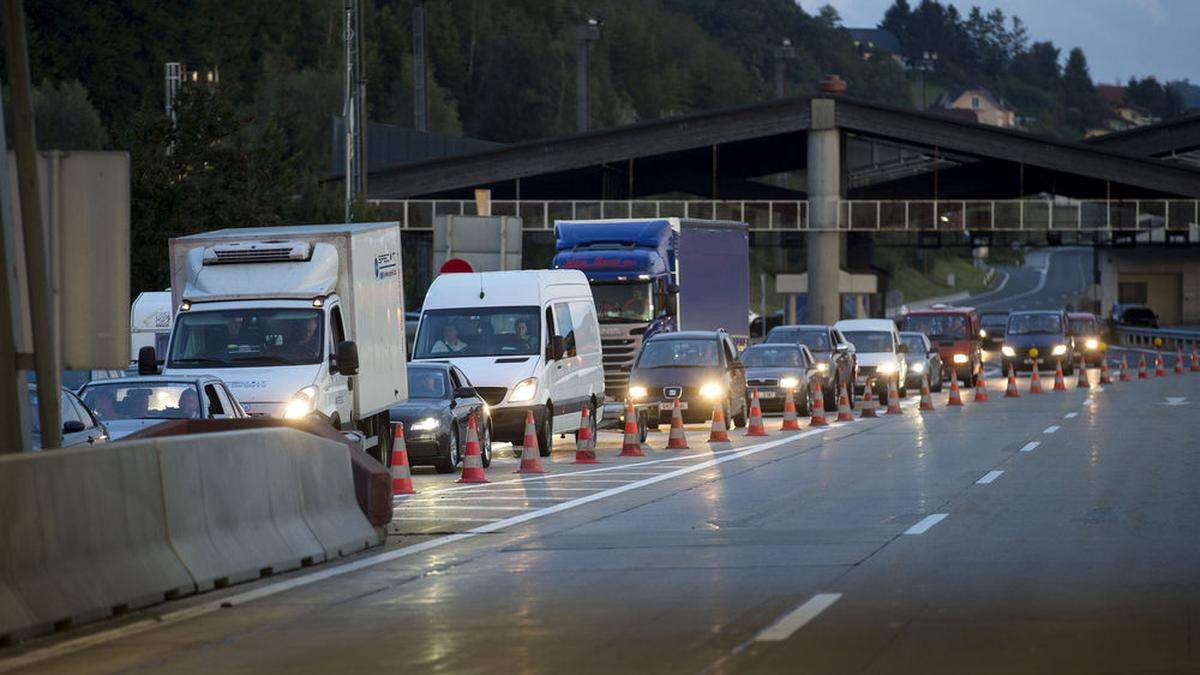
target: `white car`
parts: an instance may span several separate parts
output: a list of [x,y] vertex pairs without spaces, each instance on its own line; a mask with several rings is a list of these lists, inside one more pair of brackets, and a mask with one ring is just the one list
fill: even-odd
[[897,326],[892,319],[854,319],[838,321],[833,327],[854,345],[857,356],[858,370],[855,385],[857,391],[863,391],[868,381],[873,379],[875,393],[880,400],[885,400],[889,384],[894,382],[901,397],[906,396],[907,363],[904,354],[908,350],[901,342]]

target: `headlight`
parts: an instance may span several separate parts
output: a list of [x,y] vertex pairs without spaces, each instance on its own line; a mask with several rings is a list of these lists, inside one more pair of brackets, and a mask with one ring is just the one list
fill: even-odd
[[315,400],[317,393],[317,388],[314,386],[307,386],[297,392],[289,402],[285,408],[284,417],[287,419],[301,419],[314,412],[316,407]]
[[1088,338],[1085,342],[1085,348],[1088,350],[1097,350],[1099,347],[1099,341],[1094,338]]
[[987,336],[987,331],[984,329],[980,329],[979,334],[981,338],[986,338]]
[[415,422],[410,426],[410,430],[415,431],[431,431],[436,430],[440,425],[440,421],[432,417],[428,417]]
[[954,354],[952,358],[955,364],[965,364],[969,362],[969,357],[965,354]]
[[1015,357],[1015,350],[1011,346],[1007,345],[1003,345],[1001,348],[1002,355],[1009,358]]
[[722,396],[724,393],[723,387],[719,384],[710,382],[702,386],[699,391],[702,398],[709,399],[716,399]]
[[513,388],[509,397],[509,401],[514,403],[528,401],[533,399],[537,390],[537,379],[532,377],[521,381]]
[[895,372],[899,369],[895,362],[885,362],[878,365],[875,371],[882,374],[890,374]]
[[924,372],[925,368],[925,364],[920,362],[912,364],[911,368],[914,373],[920,374]]
[[1053,346],[1051,354],[1053,356],[1060,356],[1066,354],[1067,350],[1067,346],[1063,344]]
[[797,387],[799,383],[798,379],[794,377],[784,377],[779,381],[780,386],[785,389],[793,389]]
[[827,372],[829,368],[829,363],[821,362],[816,363],[816,368],[818,372],[823,373]]
[[629,388],[630,397],[635,400],[644,398],[647,396],[648,392],[646,387],[638,385],[634,385]]

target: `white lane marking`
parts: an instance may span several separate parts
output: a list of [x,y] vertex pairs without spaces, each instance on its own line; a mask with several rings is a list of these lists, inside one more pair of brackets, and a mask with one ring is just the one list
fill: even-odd
[[1064,415],[1064,419],[1070,419],[1074,418],[1078,416],[1078,412],[1071,412]]
[[412,506],[402,505],[392,509],[392,513],[411,513],[414,511],[527,511],[538,507],[534,506],[446,506],[436,505],[426,506],[420,502],[416,502]]
[[0,674],[124,638],[272,596],[445,546],[486,533],[493,532],[646,486],[651,485],[726,462],[750,456],[792,441],[823,434],[837,426],[810,430],[759,444],[696,456],[713,458],[703,463],[588,495],[539,510],[509,517],[469,531],[440,537],[310,573],[216,600],[131,623],[117,628],[66,641],[7,660],[0,661]]
[[774,642],[786,640],[797,631],[839,600],[842,594],[838,593],[822,593],[814,596],[779,619],[773,624],[762,631],[753,639],[757,642]]
[[992,470],[976,481],[976,484],[990,484],[1002,475],[1005,472],[1002,470]]
[[1160,403],[1160,405],[1173,406],[1179,406],[1186,405],[1186,397],[1166,397],[1166,401],[1164,403]]
[[1036,441],[1031,441],[1021,448],[1019,452],[1030,452],[1040,446],[1040,442]]
[[[531,485],[524,488],[508,488],[488,490],[481,494],[492,495],[505,493],[526,494],[544,494],[550,492],[584,492],[588,493],[600,491],[604,489],[600,487],[584,488],[562,487],[554,485]],[[424,495],[430,495],[430,498],[434,498],[443,493],[437,492],[430,492],[428,493],[419,493],[407,496],[407,500],[401,500],[398,504],[404,503],[410,499],[414,500]],[[471,495],[466,495],[464,499],[471,498]]]
[[[404,505],[427,504],[439,504],[445,502],[464,502],[487,501],[564,501],[566,497],[534,496],[527,496],[516,495],[512,496],[480,496],[458,497],[432,497],[427,499],[417,500],[409,500],[403,503]],[[398,509],[400,507],[395,507],[394,511]]]
[[948,513],[937,513],[927,516],[906,530],[903,534],[908,535],[919,535],[924,533],[943,520],[948,517]]
[[423,522],[429,522],[434,521],[439,522],[461,522],[484,523],[496,522],[499,518],[486,518],[464,517],[450,516],[432,515],[427,517],[393,517],[392,522],[402,521]]
[[1061,428],[1057,425],[1052,425],[1043,430],[1043,434],[1052,434],[1058,431]]
[[[593,478],[568,479],[564,477],[558,477],[555,480],[561,479],[565,482],[574,485],[599,484],[597,485],[612,484],[625,484],[631,482],[630,480],[614,479],[591,479]],[[553,484],[548,482],[547,484],[553,487]],[[662,474],[654,474],[657,475],[664,475]]]

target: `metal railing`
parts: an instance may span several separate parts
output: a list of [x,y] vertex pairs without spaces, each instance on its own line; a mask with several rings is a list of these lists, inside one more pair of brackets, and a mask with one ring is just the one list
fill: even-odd
[[1193,347],[1200,349],[1200,330],[1195,330],[1167,328],[1144,328],[1124,326],[1116,326],[1114,330],[1117,345],[1129,346],[1149,349],[1154,348],[1156,339],[1162,339],[1161,348],[1165,351],[1174,351],[1178,348],[1185,352],[1185,356],[1189,356]]

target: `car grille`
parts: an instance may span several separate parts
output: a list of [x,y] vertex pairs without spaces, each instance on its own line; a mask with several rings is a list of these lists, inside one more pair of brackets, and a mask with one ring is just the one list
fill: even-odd
[[779,380],[776,378],[757,378],[753,379],[747,379],[747,387],[775,387],[779,385]]
[[502,402],[507,392],[507,388],[503,387],[476,387],[476,390],[483,399],[490,405],[496,405]]
[[858,373],[860,377],[870,377],[875,375],[876,370],[876,366],[866,366],[860,365],[858,368]]

